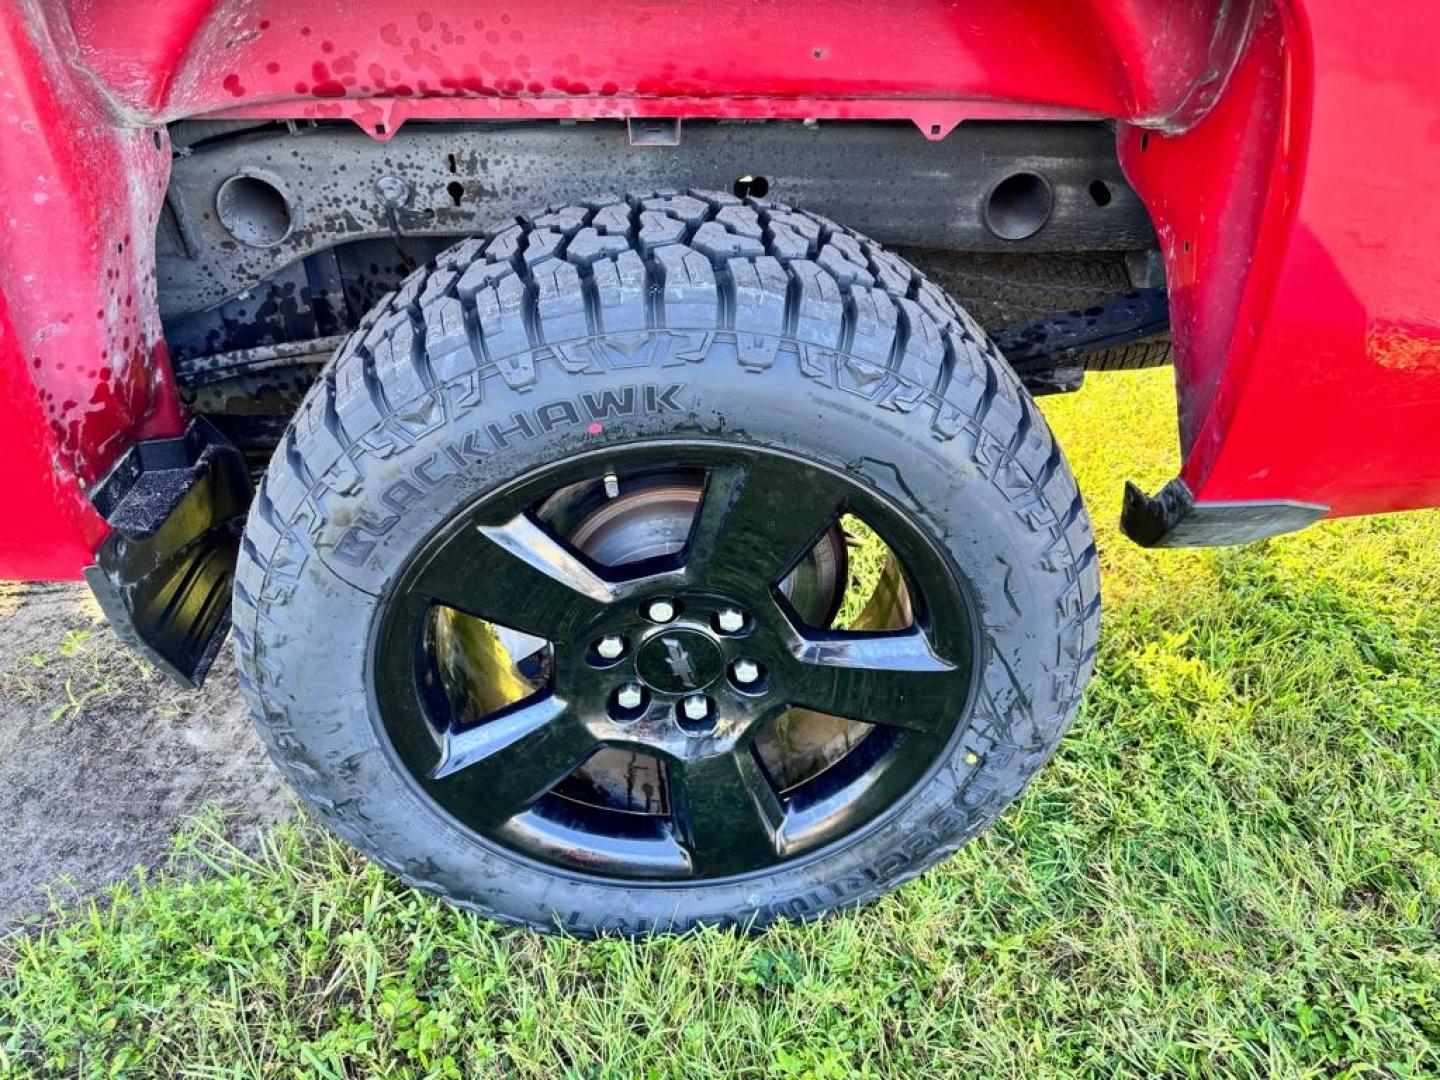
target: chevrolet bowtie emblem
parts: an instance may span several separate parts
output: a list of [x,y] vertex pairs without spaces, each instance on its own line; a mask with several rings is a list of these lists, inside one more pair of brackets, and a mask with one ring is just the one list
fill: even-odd
[[688,685],[693,685],[697,679],[689,656],[682,644],[678,639],[671,637],[661,639],[666,651],[666,662],[674,676]]

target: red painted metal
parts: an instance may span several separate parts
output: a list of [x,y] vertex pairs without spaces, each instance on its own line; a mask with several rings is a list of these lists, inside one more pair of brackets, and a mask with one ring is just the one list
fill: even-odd
[[1354,0],[1309,0],[1270,15],[1220,106],[1193,130],[1173,138],[1128,134],[1123,158],[1157,218],[1172,279],[1185,478],[1198,501],[1288,499],[1323,504],[1336,516],[1440,505],[1440,208],[1431,194],[1440,178],[1440,144],[1434,136],[1440,90],[1434,6],[1427,0],[1400,0],[1386,5],[1384,19]]
[[[601,4],[586,0],[477,4],[469,0],[423,0],[407,5],[381,0],[351,0],[339,11],[288,0],[217,3],[213,0],[169,0],[139,20],[122,0],[68,0],[80,60],[135,115],[170,118],[229,109],[236,115],[357,116],[386,99],[396,99],[401,116],[611,116],[658,109],[668,115],[795,115],[803,103],[832,116],[908,116],[909,103],[970,103],[963,116],[990,102],[1008,116],[1016,109],[1162,119],[1185,107],[1210,58],[1220,0],[1167,4],[1146,0],[1033,0],[1026,4],[929,0],[887,5],[867,0],[797,0],[719,4],[703,2]],[[465,109],[442,103],[447,99],[469,100]]]
[[0,436],[0,474],[5,477],[5,510],[0,515],[0,576],[33,580],[75,578],[107,533],[104,522],[81,495],[73,477],[56,467],[56,444],[24,362],[4,297],[0,294],[0,415],[4,421]]
[[1383,19],[1354,0],[1255,0],[1255,4],[1148,0],[919,1],[899,6],[860,0],[602,5],[571,0],[511,5],[454,0],[351,0],[332,10],[292,0],[173,0],[138,11],[123,0],[33,0],[0,8],[0,83],[9,138],[1,159],[0,290],[9,311],[0,350],[7,423],[0,427],[0,461],[48,471],[0,519],[0,575],[73,574],[104,532],[82,494],[135,438],[176,433],[182,422],[154,306],[151,240],[169,160],[161,123],[186,116],[347,117],[384,139],[409,118],[620,117],[624,116],[906,118],[937,138],[966,118],[1106,116],[1120,120],[1122,159],[1156,220],[1172,282],[1185,477],[1201,502],[1277,498],[1324,503],[1340,514],[1440,503],[1440,456],[1433,432],[1440,412],[1440,276],[1435,273],[1440,214],[1427,196],[1440,178],[1440,151],[1429,133],[1439,84],[1426,0],[1394,0]]
[[179,433],[180,417],[154,297],[153,230],[168,171],[168,142],[132,125],[123,125],[90,83],[64,62],[70,52],[24,4],[0,4],[0,92],[5,106],[5,153],[0,154],[0,192],[4,193],[0,232],[0,289],[7,312],[0,352],[6,397],[13,403],[29,382],[29,402],[7,408],[0,426],[0,460],[16,469],[40,467],[0,512],[0,576],[76,577],[106,531],[82,493],[135,439]]

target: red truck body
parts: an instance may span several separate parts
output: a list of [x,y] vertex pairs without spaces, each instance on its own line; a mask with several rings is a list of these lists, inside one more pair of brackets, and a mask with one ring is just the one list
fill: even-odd
[[967,120],[1113,119],[1121,164],[1152,217],[1168,277],[1184,480],[1196,504],[1298,503],[1335,516],[1440,506],[1440,276],[1437,272],[1440,92],[1431,4],[1397,0],[1383,14],[1357,0],[1197,0],[1169,5],[1142,0],[920,2],[892,8],[862,0],[793,0],[778,4],[478,4],[431,0],[413,6],[358,0],[322,7],[285,0],[182,0],[139,8],[116,0],[21,0],[0,11],[0,84],[7,132],[0,242],[0,457],[13,490],[0,521],[0,577],[77,578],[108,532],[86,495],[136,440],[178,435],[185,425],[156,304],[154,233],[172,159],[165,124],[185,118],[349,119],[380,141],[412,119],[679,118],[904,119],[935,140]]

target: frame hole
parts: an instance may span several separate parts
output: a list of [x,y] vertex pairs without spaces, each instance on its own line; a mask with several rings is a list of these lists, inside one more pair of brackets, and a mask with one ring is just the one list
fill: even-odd
[[1006,240],[1017,241],[1032,237],[1046,224],[1053,209],[1053,194],[1049,183],[1040,175],[1029,172],[1017,172],[1005,178],[992,190],[985,206],[986,225],[994,235]]
[[732,186],[732,191],[737,198],[763,198],[768,194],[770,186],[768,179],[761,175],[745,174],[737,179]]
[[465,192],[464,186],[459,181],[452,181],[447,184],[446,190],[454,206],[460,206]]
[[253,247],[270,247],[286,239],[294,225],[289,200],[277,185],[261,177],[248,174],[240,174],[227,179],[220,187],[216,196],[216,210],[222,224],[240,242]]
[[1102,180],[1097,179],[1091,182],[1088,188],[1089,194],[1096,207],[1107,207],[1113,200],[1113,195],[1108,184]]

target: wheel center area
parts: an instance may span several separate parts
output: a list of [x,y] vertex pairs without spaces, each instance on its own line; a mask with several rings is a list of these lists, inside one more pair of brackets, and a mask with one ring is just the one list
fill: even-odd
[[724,670],[724,658],[717,643],[703,631],[682,627],[667,627],[655,633],[641,647],[636,657],[636,670],[641,679],[653,689],[665,693],[680,694],[703,689],[721,676]]

